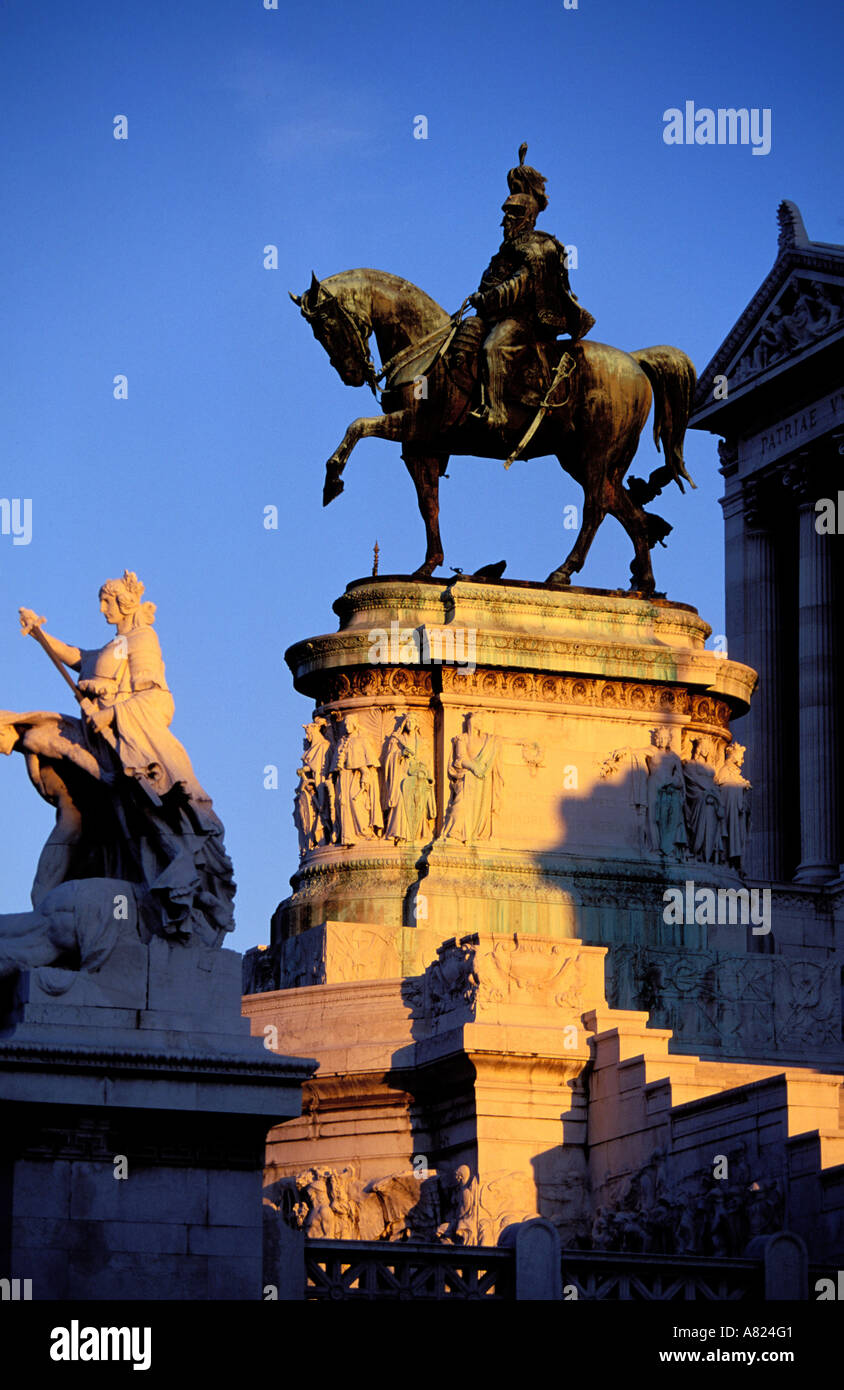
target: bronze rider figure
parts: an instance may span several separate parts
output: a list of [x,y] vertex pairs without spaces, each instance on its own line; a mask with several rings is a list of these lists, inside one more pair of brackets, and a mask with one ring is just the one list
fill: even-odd
[[[505,428],[509,420],[505,400],[509,371],[515,359],[529,347],[535,348],[542,366],[544,380],[543,395],[552,382],[545,347],[562,333],[569,333],[573,345],[593,327],[595,319],[579,304],[570,287],[565,247],[551,234],[534,228],[537,215],[547,207],[544,176],[523,162],[528,148],[524,143],[519,150],[519,165],[509,171],[507,178],[510,193],[503,206],[503,242],[482,276],[478,291],[469,298],[485,331],[484,343],[486,404],[475,413],[495,428]],[[567,351],[556,376],[558,380],[572,370],[575,360]]]

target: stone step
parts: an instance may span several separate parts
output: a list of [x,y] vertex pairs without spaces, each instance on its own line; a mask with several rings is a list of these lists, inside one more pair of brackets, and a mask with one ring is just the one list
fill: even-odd
[[844,1174],[844,1133],[837,1131],[833,1133],[819,1132],[821,1159],[821,1169],[826,1170],[841,1166]]
[[838,1130],[814,1130],[793,1135],[787,1140],[789,1171],[793,1177],[819,1172],[828,1177],[839,1176],[844,1184],[844,1135]]

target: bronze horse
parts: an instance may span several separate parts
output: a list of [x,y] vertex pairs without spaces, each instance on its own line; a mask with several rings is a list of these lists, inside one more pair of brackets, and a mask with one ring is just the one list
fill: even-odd
[[[413,480],[427,536],[426,559],[415,573],[425,577],[444,561],[439,528],[439,481],[452,454],[508,459],[536,415],[536,407],[508,403],[508,427],[500,432],[471,414],[473,387],[466,371],[452,370],[448,354],[441,351],[458,323],[422,290],[400,277],[372,269],[344,271],[321,282],[314,276],[304,295],[292,296],[345,385],[377,387],[378,378],[368,344],[373,332],[386,377],[381,416],[355,418],[327,464],[322,504],[326,505],[343,491],[342,472],[356,442],[368,436],[401,441],[404,461]],[[549,585],[564,586],[582,567],[599,526],[608,512],[617,518],[634,543],[631,590],[649,598],[655,591],[649,550],[672,529],[663,519],[642,509],[673,478],[683,492],[682,477],[695,486],[685,469],[682,446],[696,383],[695,368],[683,351],[663,345],[630,353],[598,342],[582,341],[569,348],[577,363],[565,408],[548,410],[522,455],[528,459],[552,454],[584,490],[582,526],[568,557],[547,577]],[[665,461],[647,480],[622,481],[635,453],[654,398],[655,403],[654,440],[658,450],[662,440]]]

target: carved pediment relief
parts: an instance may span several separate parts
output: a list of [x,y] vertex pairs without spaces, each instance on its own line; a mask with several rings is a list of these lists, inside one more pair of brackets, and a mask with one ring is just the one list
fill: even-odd
[[734,385],[741,385],[791,357],[797,355],[844,328],[844,287],[820,279],[799,275],[791,278],[768,310],[763,320],[755,328],[737,355],[729,375]]

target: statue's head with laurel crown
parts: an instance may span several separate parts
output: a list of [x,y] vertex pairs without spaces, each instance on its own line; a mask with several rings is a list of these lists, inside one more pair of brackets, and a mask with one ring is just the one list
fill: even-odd
[[148,601],[142,601],[145,587],[134,572],[125,570],[122,578],[107,579],[99,589],[100,608],[109,623],[115,625],[122,619],[129,619],[131,628],[151,625],[155,621],[156,605]]

